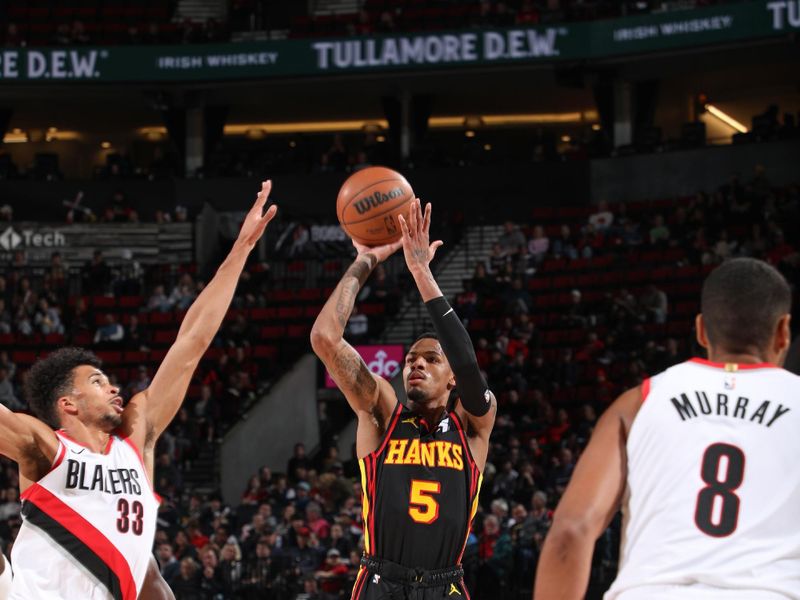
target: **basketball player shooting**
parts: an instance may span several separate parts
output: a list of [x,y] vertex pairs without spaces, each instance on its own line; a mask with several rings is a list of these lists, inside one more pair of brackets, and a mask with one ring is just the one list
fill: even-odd
[[697,340],[707,351],[709,360],[693,359],[658,374],[616,400],[601,418],[555,513],[538,566],[534,596],[535,600],[582,599],[588,583],[593,545],[620,507],[624,515],[619,573],[605,600],[800,599],[800,449],[800,378],[781,368],[790,342],[789,324],[792,292],[779,272],[762,261],[741,257],[724,263],[709,275],[702,288],[701,313],[696,319]]
[[[356,446],[362,475],[365,552],[351,597],[355,599],[468,597],[460,562],[474,515],[497,404],[480,373],[469,336],[439,288],[428,266],[441,242],[429,242],[431,208],[429,203],[423,215],[418,198],[411,205],[407,221],[401,217],[402,241],[372,248],[354,243],[358,253],[317,318],[311,333],[312,348],[325,364],[358,418]],[[428,309],[436,331],[423,334],[412,344],[405,358],[403,375],[408,404],[402,405],[388,381],[371,373],[361,356],[341,337],[358,293],[374,268],[402,246],[409,270]],[[457,385],[460,399],[452,408],[448,403],[451,390]]]
[[[186,314],[175,341],[154,376],[151,385],[124,405],[117,386],[111,384],[94,353],[78,348],[63,348],[38,361],[28,373],[27,398],[36,417],[14,413],[0,405],[0,452],[19,463],[23,523],[12,549],[11,559],[14,570],[11,594],[12,600],[107,600],[135,600],[142,592],[151,557],[159,501],[152,486],[154,445],[178,411],[197,365],[214,337],[228,308],[248,256],[276,212],[274,204],[264,211],[272,185],[265,181],[228,256]],[[154,597],[162,582],[150,581],[142,597]]]

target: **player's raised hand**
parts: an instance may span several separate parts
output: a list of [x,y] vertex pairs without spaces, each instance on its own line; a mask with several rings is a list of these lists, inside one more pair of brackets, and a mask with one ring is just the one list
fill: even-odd
[[407,221],[402,214],[398,216],[403,234],[401,240],[407,265],[410,271],[427,267],[435,255],[436,250],[444,244],[440,239],[430,243],[429,233],[431,218],[431,204],[427,203],[423,214],[420,198],[416,198],[411,204]]
[[258,241],[265,229],[267,225],[273,218],[277,211],[277,205],[272,205],[264,211],[272,186],[271,180],[263,181],[261,189],[253,206],[246,216],[242,225],[237,241],[239,243],[245,244],[248,249],[252,249]]
[[402,245],[402,240],[401,240],[388,244],[372,247],[361,244],[353,240],[353,246],[356,248],[358,255],[369,253],[376,257],[378,263],[382,262],[397,251]]

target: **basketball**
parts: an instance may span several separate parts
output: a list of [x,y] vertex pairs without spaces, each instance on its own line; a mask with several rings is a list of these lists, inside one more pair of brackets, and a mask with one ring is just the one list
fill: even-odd
[[346,180],[340,189],[337,199],[337,217],[344,230],[354,241],[367,246],[377,246],[397,241],[402,236],[398,215],[406,213],[415,196],[410,184],[400,173],[386,167],[368,167],[353,174]]

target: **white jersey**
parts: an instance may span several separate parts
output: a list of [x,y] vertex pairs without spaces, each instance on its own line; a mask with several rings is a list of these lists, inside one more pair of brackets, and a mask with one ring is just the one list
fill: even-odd
[[628,479],[623,504],[623,533],[618,577],[606,595],[606,600],[713,599],[771,600],[800,599],[800,377],[771,365],[726,365],[693,358],[644,382],[642,387],[643,403],[632,424],[627,443]]
[[144,580],[152,550],[159,501],[149,481],[139,452],[128,439],[113,434],[104,453],[96,453],[67,437],[63,431],[58,431],[59,448],[51,471],[22,494],[23,523],[12,549],[11,559],[14,569],[11,600],[110,600],[136,600]]

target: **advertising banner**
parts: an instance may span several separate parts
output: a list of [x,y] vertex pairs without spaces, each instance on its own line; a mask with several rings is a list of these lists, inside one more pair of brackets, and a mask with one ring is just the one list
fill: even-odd
[[[361,355],[371,372],[384,378],[390,380],[401,371],[404,357],[404,347],[400,344],[388,344],[384,345],[359,345],[355,346],[356,351]],[[325,375],[325,388],[336,388],[337,386],[326,370]]]
[[27,82],[108,82],[207,81],[331,75],[346,73],[482,66],[497,64],[529,64],[569,60],[589,60],[628,54],[636,54],[778,36],[800,29],[800,0],[760,0],[617,19],[557,25],[362,37],[342,39],[290,40],[200,45],[51,48],[6,48],[0,51],[0,83]]

